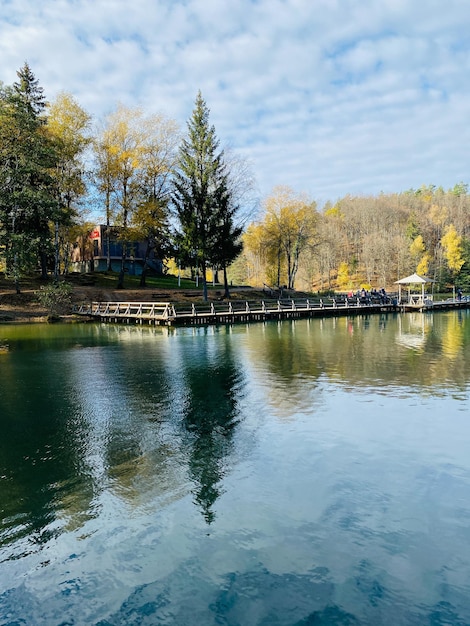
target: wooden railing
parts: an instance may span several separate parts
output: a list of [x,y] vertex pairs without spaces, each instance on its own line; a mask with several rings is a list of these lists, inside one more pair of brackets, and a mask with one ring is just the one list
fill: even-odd
[[157,302],[153,303],[143,302],[91,302],[89,303],[83,303],[74,307],[73,312],[80,315],[86,315],[94,317],[101,317],[106,318],[110,317],[154,319],[156,318],[164,320],[174,316],[175,315],[173,305],[167,302],[162,303]]
[[358,298],[316,298],[251,301],[215,301],[204,303],[192,303],[176,304],[168,302],[91,302],[78,305],[74,308],[74,312],[79,315],[88,316],[106,321],[136,320],[141,322],[175,324],[189,324],[222,322],[269,319],[276,318],[294,318],[306,316],[311,314],[337,310],[338,314],[349,311],[376,308],[385,304],[371,301],[363,302]]

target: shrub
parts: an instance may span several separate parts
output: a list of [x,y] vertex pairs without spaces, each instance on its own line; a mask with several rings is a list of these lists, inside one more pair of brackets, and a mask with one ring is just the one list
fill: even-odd
[[41,287],[39,291],[35,293],[41,305],[48,309],[49,313],[52,317],[68,312],[71,306],[73,288],[71,284],[66,282],[60,282],[56,281],[49,285]]

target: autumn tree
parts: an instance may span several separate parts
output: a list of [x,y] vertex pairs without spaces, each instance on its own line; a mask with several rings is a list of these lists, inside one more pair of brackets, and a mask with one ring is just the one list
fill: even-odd
[[416,259],[416,273],[419,275],[427,275],[429,271],[430,256],[426,249],[422,236],[418,234],[413,240],[410,246],[410,252],[412,256]]
[[350,288],[350,276],[349,267],[346,262],[341,262],[338,269],[337,281],[339,289],[345,290]]
[[[109,182],[116,208],[117,223],[121,227],[120,236],[122,247],[121,262],[117,288],[121,290],[124,286],[124,278],[128,253],[129,223],[132,211],[138,203],[142,170],[142,155],[145,137],[143,125],[143,115],[141,111],[120,106],[107,117],[104,132],[99,144],[100,148],[104,153],[96,173],[100,177],[104,175],[104,181]],[[100,167],[103,161],[107,164],[103,171]]]
[[249,284],[261,285],[265,280],[265,274],[267,261],[266,254],[266,249],[263,242],[264,230],[262,224],[258,222],[252,222],[246,229],[243,235],[243,254],[246,261],[246,279]]
[[265,200],[264,204],[266,213],[264,223],[267,245],[271,247],[276,255],[277,265],[278,287],[280,283],[281,271],[281,262],[284,262],[288,289],[294,289],[296,276],[299,266],[300,258],[315,237],[316,216],[316,207],[315,203],[307,199],[304,195],[295,193],[291,188],[279,186],[275,188],[270,196]]
[[315,280],[314,270],[316,269],[317,278],[321,290],[332,288],[332,277],[334,273],[339,271],[339,267],[342,262],[346,263],[355,269],[356,265],[353,258],[348,255],[349,249],[348,242],[344,226],[344,216],[339,207],[336,205],[332,206],[327,206],[319,216],[317,227],[318,244],[316,254],[307,255],[307,262],[310,267],[309,283],[312,284]]
[[[48,109],[47,129],[52,137],[56,151],[57,159],[55,167],[50,171],[56,186],[57,213],[54,225],[54,244],[55,250],[54,277],[58,277],[60,265],[60,238],[64,246],[68,245],[68,228],[72,225],[74,218],[78,218],[78,208],[77,204],[80,198],[84,196],[87,190],[85,174],[84,154],[91,142],[90,131],[90,117],[87,113],[69,93],[61,92]],[[69,251],[66,247],[63,253],[65,266]],[[59,237],[59,228],[62,228],[62,238]]]
[[146,115],[140,110],[119,106],[115,111],[108,115],[94,147],[96,167],[94,173],[97,187],[104,200],[106,214],[107,230],[108,269],[110,269],[109,246],[109,234],[110,222],[113,216],[120,229],[120,239],[122,246],[121,264],[117,288],[123,288],[129,243],[134,239],[144,236],[148,241],[148,249],[153,248],[163,254],[166,249],[168,236],[168,206],[170,194],[169,181],[174,166],[177,141],[179,137],[178,129],[174,121],[162,115]]
[[464,263],[462,237],[457,232],[453,224],[449,224],[446,228],[443,236],[441,240],[441,245],[444,251],[444,256],[453,281],[455,284],[455,278],[459,273]]
[[140,198],[132,217],[132,225],[138,238],[146,241],[146,249],[140,283],[144,287],[149,266],[149,258],[152,253],[161,261],[174,255],[173,236],[170,220],[169,205],[171,197],[171,178],[176,163],[177,147],[180,140],[180,133],[179,128],[175,121],[162,115],[158,114],[146,118],[146,130],[144,142],[141,152],[141,163],[142,175],[140,185]]
[[95,187],[98,193],[98,198],[104,203],[105,220],[106,224],[105,239],[105,245],[107,261],[106,267],[108,272],[112,270],[112,265],[110,253],[110,242],[111,224],[114,214],[114,200],[113,196],[115,167],[114,169],[114,152],[111,148],[111,140],[112,138],[110,130],[104,125],[93,140],[94,166],[93,174]]

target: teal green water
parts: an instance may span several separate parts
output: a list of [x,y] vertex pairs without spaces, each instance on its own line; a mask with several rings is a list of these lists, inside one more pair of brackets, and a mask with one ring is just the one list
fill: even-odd
[[0,326],[0,344],[10,345],[0,356],[0,625],[135,625],[209,626],[404,625],[470,625],[470,311],[460,312],[374,316],[175,330],[104,325]]

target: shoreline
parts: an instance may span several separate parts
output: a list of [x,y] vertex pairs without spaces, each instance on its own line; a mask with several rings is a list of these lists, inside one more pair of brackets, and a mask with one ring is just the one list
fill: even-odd
[[[63,322],[68,323],[84,323],[84,320],[70,312],[57,315],[58,320],[50,320],[50,312],[38,302],[36,294],[38,289],[30,285],[22,289],[19,295],[9,284],[7,288],[0,286],[0,326],[8,324],[34,324]],[[129,302],[145,302],[166,301],[176,303],[186,302],[199,304],[203,302],[201,291],[197,290],[161,289],[153,287],[138,289],[105,289],[94,286],[74,286],[72,297],[72,305],[90,301]],[[245,298],[250,290],[232,288],[231,295],[234,300],[240,297]],[[220,290],[209,294],[210,300],[220,299]],[[253,289],[253,293],[258,293],[257,289]]]

